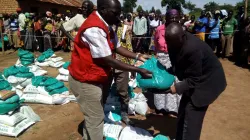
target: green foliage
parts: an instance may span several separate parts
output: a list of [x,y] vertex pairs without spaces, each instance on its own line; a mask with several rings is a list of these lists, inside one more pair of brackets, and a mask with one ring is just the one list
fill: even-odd
[[161,15],[162,14],[160,9],[157,9],[155,13],[158,15]]
[[155,13],[156,12],[154,7],[152,7],[150,11],[150,13]]
[[185,4],[185,0],[162,0],[161,3],[161,5],[162,7],[167,6],[167,10],[170,9],[176,9],[180,11],[182,11],[182,5]]
[[137,0],[124,0],[123,7],[123,12],[128,13],[132,13],[133,12],[133,8],[136,8],[138,6],[136,4]]
[[205,12],[206,11],[211,11],[212,12],[218,9],[219,9],[219,4],[213,1],[211,2],[210,2],[204,5]]
[[139,14],[140,11],[144,11],[141,5],[139,5],[136,10]]
[[185,2],[187,3],[183,4],[183,8],[184,8],[190,11],[191,12],[193,12],[195,10],[196,6],[196,4],[193,4],[193,3],[189,1],[190,2]]

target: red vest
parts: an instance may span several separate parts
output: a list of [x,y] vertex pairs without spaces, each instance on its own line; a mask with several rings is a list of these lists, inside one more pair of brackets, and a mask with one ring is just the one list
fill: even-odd
[[89,28],[96,27],[103,29],[103,31],[107,34],[107,38],[110,48],[113,53],[114,49],[114,45],[111,43],[110,38],[109,29],[106,25],[99,17],[96,13],[95,10],[86,20],[83,24],[79,30],[77,35],[75,38],[74,50],[73,50],[71,58],[71,63],[68,69],[69,69],[70,75],[75,79],[81,82],[101,84],[107,82],[108,78],[108,75],[111,69],[112,68],[108,66],[103,62],[99,59],[93,59],[90,50],[89,45],[85,42],[82,41],[81,36],[84,31]]

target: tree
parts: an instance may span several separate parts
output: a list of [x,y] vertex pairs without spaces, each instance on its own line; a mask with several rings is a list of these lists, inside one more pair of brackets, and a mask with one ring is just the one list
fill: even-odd
[[123,7],[123,11],[126,13],[132,13],[133,12],[133,8],[136,8],[138,6],[136,4],[137,0],[124,0]]
[[136,10],[139,14],[140,11],[144,11],[141,5],[139,5]]
[[167,6],[167,10],[170,9],[176,9],[180,11],[182,11],[182,5],[186,4],[185,3],[185,0],[162,0],[161,3],[161,5],[162,7]]
[[190,2],[185,2],[187,3],[183,4],[183,8],[184,8],[190,11],[191,12],[193,12],[196,7],[196,4],[193,4],[193,3],[189,1]]
[[219,4],[218,4],[213,1],[211,2],[210,2],[204,5],[205,12],[206,11],[211,11],[211,12],[219,9]]
[[145,15],[149,15],[149,11],[147,9],[145,12]]
[[[240,2],[236,3],[235,10],[238,11],[240,7],[242,7],[243,6],[244,8],[244,2],[245,4],[244,0],[243,0]],[[248,0],[248,11],[250,11],[250,0]]]
[[226,4],[226,2],[224,5],[220,5],[219,7],[221,10],[224,9],[228,11],[233,10],[234,10],[235,7],[230,4]]
[[155,13],[158,15],[161,15],[162,14],[160,9],[157,9]]
[[154,7],[153,6],[149,12],[151,13],[155,13],[156,12]]

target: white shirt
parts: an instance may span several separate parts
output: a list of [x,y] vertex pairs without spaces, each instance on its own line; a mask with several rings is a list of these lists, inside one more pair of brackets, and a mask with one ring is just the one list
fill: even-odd
[[78,30],[86,19],[84,18],[82,14],[78,14],[72,18],[68,21],[64,23],[63,24],[64,29],[68,32],[72,31],[73,30]]
[[[106,57],[112,55],[112,53],[107,40],[107,35],[104,31],[103,29],[96,27],[91,27],[93,28],[89,28],[82,33],[81,37],[83,42],[89,43],[88,44],[90,48],[90,51],[93,58],[101,58]],[[104,20],[98,12],[96,11],[97,16],[104,22],[106,26],[110,29],[109,26]],[[118,40],[117,43],[116,48],[120,47],[120,44]]]
[[150,21],[150,26],[154,28],[155,28],[161,25],[161,21],[157,20],[157,22],[154,18],[154,20]]
[[24,30],[26,17],[23,13],[20,13],[18,17],[19,27],[20,31],[23,31]]

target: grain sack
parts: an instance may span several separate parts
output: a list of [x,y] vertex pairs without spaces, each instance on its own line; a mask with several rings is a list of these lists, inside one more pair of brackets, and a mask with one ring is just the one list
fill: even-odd
[[147,131],[143,129],[135,127],[130,126],[126,126],[128,127],[125,127],[122,131],[120,135],[119,140],[152,140],[153,138],[151,134]]
[[24,102],[29,103],[33,103],[44,104],[53,105],[53,97],[48,95],[36,94],[25,94],[20,98],[25,100],[24,101]]
[[63,75],[67,75],[68,77],[69,73],[69,70],[63,68],[63,67],[59,69],[58,69],[60,74]]
[[64,59],[61,57],[57,57],[55,58],[50,58],[51,61],[56,63],[57,62],[61,61],[62,60]]
[[47,62],[35,62],[35,65],[42,67],[48,67],[49,65],[49,63]]
[[33,71],[34,76],[43,76],[47,74],[48,72],[44,70],[38,70],[34,72]]
[[8,125],[9,126],[13,126],[20,122],[26,118],[25,115],[21,114],[23,113],[18,112],[16,113],[15,113],[12,115],[0,115],[0,124]]
[[68,82],[69,78],[69,76],[65,75],[63,75],[59,74],[56,78],[57,80],[65,82]]
[[65,62],[59,61],[58,62],[48,61],[50,67],[57,68],[61,67]]
[[136,94],[134,98],[130,99],[129,103],[128,112],[129,114],[133,114],[137,113],[141,115],[146,115],[148,108],[147,100],[145,96],[141,93],[140,94]]
[[115,138],[113,139],[118,140],[119,139],[119,135],[123,128],[121,125],[108,124],[104,124],[104,126],[103,133],[104,137]]
[[35,113],[31,107],[27,106],[21,106],[19,110],[19,112],[20,112],[27,118],[33,121],[33,122],[37,122],[41,120],[39,116]]

